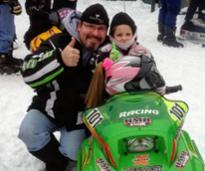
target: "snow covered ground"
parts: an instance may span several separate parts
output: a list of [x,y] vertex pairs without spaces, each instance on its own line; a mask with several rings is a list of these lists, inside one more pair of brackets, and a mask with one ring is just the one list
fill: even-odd
[[[205,123],[204,105],[205,91],[205,78],[203,75],[205,72],[205,49],[198,45],[187,42],[185,44],[185,48],[179,49],[165,47],[156,41],[157,31],[157,24],[158,8],[154,13],[150,13],[150,5],[144,4],[141,0],[126,2],[121,1],[89,0],[79,0],[78,5],[78,9],[82,11],[88,6],[94,3],[99,2],[105,6],[111,18],[116,13],[120,11],[126,11],[134,18],[138,27],[138,35],[140,43],[151,50],[155,58],[161,72],[164,76],[168,85],[183,84],[183,91],[172,95],[167,95],[167,97],[172,98],[182,99],[188,103],[190,109],[184,127],[195,141],[199,148],[204,159],[205,159],[205,133],[203,123]],[[37,171],[44,167],[42,163],[30,155],[27,151],[25,146],[17,137],[19,126],[26,113],[26,110],[31,101],[34,92],[26,85],[24,83],[21,76],[8,76],[0,75],[0,157],[0,171]],[[29,24],[27,15],[24,13],[20,16],[16,17],[16,22],[18,42],[20,43],[20,48],[15,51],[15,55],[20,58],[24,58],[28,52],[24,46],[23,41],[23,35],[27,29]],[[180,26],[183,22],[184,16],[179,15],[177,25]],[[23,6],[24,0],[21,0]]]

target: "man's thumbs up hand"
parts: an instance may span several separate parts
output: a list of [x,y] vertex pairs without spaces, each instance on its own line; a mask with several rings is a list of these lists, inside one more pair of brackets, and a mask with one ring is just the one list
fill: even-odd
[[78,49],[74,48],[74,47],[76,43],[76,40],[73,36],[71,40],[69,43],[63,50],[61,53],[61,56],[63,61],[65,65],[69,67],[73,67],[77,66],[80,58],[80,51]]
[[69,42],[68,46],[73,47],[74,47],[76,43],[76,39],[73,37],[72,36],[70,43]]

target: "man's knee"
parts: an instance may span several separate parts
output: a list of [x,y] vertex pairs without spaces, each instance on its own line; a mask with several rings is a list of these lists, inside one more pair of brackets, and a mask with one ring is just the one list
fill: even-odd
[[85,130],[74,130],[76,131],[71,131],[66,137],[62,138],[60,144],[61,144],[59,149],[62,154],[67,157],[73,160],[76,160],[78,151],[79,151],[81,144],[86,137]]
[[36,131],[35,127],[27,122],[25,121],[27,120],[23,120],[23,121],[20,127],[18,136],[23,142],[27,144],[27,142],[31,142],[36,140],[34,139],[38,139],[38,134],[34,131]]
[[28,112],[26,116],[23,120],[20,126],[18,137],[22,140],[31,151],[34,149],[39,149],[41,148],[50,141],[50,135],[52,131],[48,128],[52,128],[52,127],[47,120],[39,111],[35,110],[32,110]]
[[36,151],[41,149],[42,148],[50,141],[51,137],[51,133],[49,132],[38,132],[33,126],[22,123],[21,127],[20,128],[18,136],[24,143],[27,147],[29,151]]

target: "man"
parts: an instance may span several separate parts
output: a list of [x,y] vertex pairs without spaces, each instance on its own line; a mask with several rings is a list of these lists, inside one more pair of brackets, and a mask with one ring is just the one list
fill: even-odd
[[191,0],[189,5],[185,19],[185,21],[190,22],[190,21],[193,17],[198,7],[198,13],[199,11],[198,16],[198,18],[204,21],[205,23],[205,1],[203,0]]
[[[22,74],[25,82],[33,88],[34,88],[37,94],[33,99],[33,101],[20,127],[19,137],[26,145],[30,153],[39,159],[46,163],[46,171],[64,171],[67,165],[72,165],[76,158],[76,154],[82,141],[85,137],[85,132],[80,117],[81,111],[84,111],[84,97],[90,82],[95,61],[94,55],[97,50],[104,42],[106,38],[109,21],[107,13],[102,5],[98,4],[94,4],[89,7],[80,15],[74,11],[65,18],[65,25],[67,32],[58,34],[41,44],[40,48],[34,53],[26,57],[22,69]],[[61,134],[59,142],[56,139],[52,133],[57,130],[59,130]],[[70,171],[73,169],[69,168],[67,169]]]
[[19,72],[22,62],[22,61],[23,60],[14,58],[12,52],[13,47],[13,43],[15,36],[15,30],[14,19],[14,15],[18,15],[21,14],[22,11],[21,6],[18,1],[19,0],[0,0],[0,74],[10,74],[14,73]]
[[175,34],[176,28],[176,22],[177,16],[179,13],[180,12],[181,0],[160,0],[160,8],[158,22],[159,36],[158,34],[157,40],[170,47],[183,47],[183,44],[177,41],[176,38]]

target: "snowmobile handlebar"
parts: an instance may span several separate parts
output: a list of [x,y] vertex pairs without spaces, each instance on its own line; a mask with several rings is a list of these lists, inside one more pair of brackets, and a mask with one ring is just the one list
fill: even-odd
[[165,94],[168,94],[177,92],[182,90],[182,85],[178,84],[180,85],[172,86],[166,86]]

